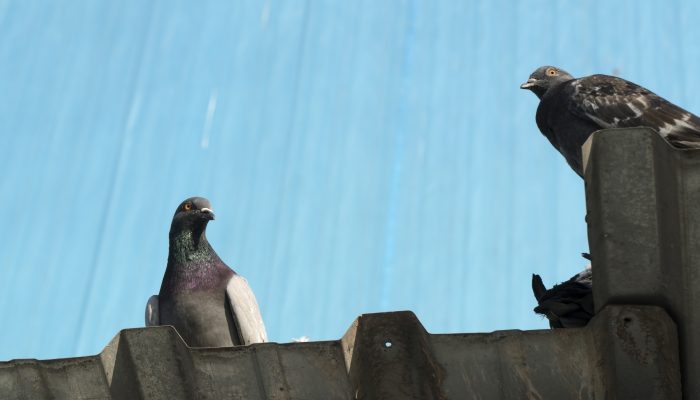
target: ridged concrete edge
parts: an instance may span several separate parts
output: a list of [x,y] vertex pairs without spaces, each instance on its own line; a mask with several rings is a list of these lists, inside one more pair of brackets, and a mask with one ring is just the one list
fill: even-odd
[[188,348],[172,326],[122,330],[97,356],[57,360],[16,360],[0,363],[0,387],[5,399],[278,399],[282,400],[383,399],[512,399],[517,398],[550,399],[681,399],[680,376],[675,325],[662,308],[649,306],[610,306],[603,309],[586,328],[565,330],[501,331],[484,334],[428,334],[412,312],[399,312],[361,315],[339,341],[280,344],[269,343],[229,348]]

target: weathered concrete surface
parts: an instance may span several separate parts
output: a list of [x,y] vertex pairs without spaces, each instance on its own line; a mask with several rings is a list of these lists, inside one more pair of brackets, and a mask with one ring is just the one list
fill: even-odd
[[487,334],[445,335],[433,335],[432,343],[436,356],[447,373],[443,388],[448,398],[455,399],[477,398],[486,399],[681,399],[675,326],[663,310],[656,307],[614,306],[603,309],[585,328],[542,331],[504,331]]
[[684,399],[700,399],[700,288],[700,151],[674,149],[653,130],[643,128],[606,130],[597,132],[584,144],[584,161],[586,188],[588,232],[594,275],[594,299],[597,309],[613,304],[645,304],[662,306],[678,325],[683,376]]
[[18,360],[0,363],[0,399],[218,399],[332,400],[337,399],[587,399],[680,399],[680,378],[675,325],[661,308],[646,306],[610,306],[602,310],[586,328],[566,330],[506,331],[483,334],[430,335],[411,312],[400,312],[362,315],[356,320],[340,341],[282,344],[269,343],[230,348],[188,348],[171,326],[123,330],[98,356],[48,361]]
[[355,399],[403,399],[430,400],[446,398],[441,387],[446,372],[439,363],[432,349],[430,335],[425,330],[414,314],[409,312],[396,312],[395,313],[369,314],[360,316],[353,324],[341,341],[346,359],[346,366],[351,385],[354,389]]

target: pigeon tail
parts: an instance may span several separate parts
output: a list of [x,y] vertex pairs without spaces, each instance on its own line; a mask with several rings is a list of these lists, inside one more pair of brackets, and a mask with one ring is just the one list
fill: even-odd
[[551,328],[573,328],[585,326],[594,314],[592,286],[592,275],[590,267],[564,282],[556,285],[549,290],[545,287],[539,275],[533,274],[532,281],[533,293],[539,305],[534,308],[535,313],[543,315],[548,319]]

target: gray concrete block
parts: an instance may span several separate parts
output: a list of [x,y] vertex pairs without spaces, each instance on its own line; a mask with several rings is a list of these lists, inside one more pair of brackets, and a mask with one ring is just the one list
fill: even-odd
[[593,258],[594,298],[597,310],[611,304],[645,304],[662,306],[678,325],[685,398],[690,399],[700,398],[700,380],[695,378],[700,375],[700,152],[696,150],[681,150],[673,148],[654,131],[645,128],[600,130],[584,144],[584,161],[586,188],[588,231],[590,251]]

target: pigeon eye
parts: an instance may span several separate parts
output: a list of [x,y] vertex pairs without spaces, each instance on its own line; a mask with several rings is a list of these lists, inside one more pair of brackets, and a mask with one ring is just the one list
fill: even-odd
[[192,204],[188,202],[183,205],[183,209],[186,211],[188,211],[192,209]]
[[548,68],[550,69],[547,69],[546,74],[550,76],[553,76],[557,74],[556,70],[552,68]]

